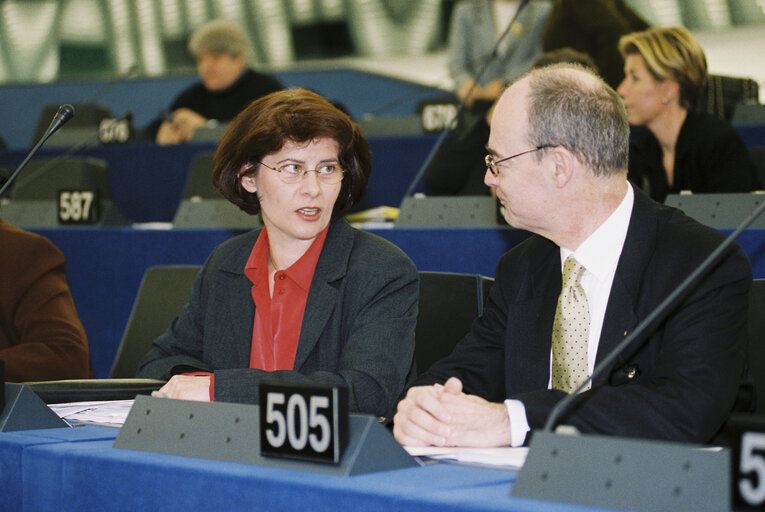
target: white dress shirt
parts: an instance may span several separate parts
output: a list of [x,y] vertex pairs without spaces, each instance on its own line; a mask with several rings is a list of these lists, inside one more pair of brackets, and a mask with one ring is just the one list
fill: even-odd
[[[591,375],[594,367],[607,304],[618,261],[621,254],[630,220],[634,201],[634,192],[630,184],[622,201],[614,211],[575,251],[560,247],[561,273],[565,260],[569,257],[574,257],[585,269],[580,282],[588,301],[590,319],[588,343],[588,370]],[[510,418],[511,434],[511,446],[522,445],[530,428],[528,422],[524,405],[520,400],[508,399],[505,403]],[[548,390],[551,386],[551,381],[548,381]],[[552,353],[549,362],[552,364]]]

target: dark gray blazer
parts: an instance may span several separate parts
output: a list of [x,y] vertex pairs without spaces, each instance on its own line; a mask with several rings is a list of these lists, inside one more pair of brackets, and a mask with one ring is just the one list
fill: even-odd
[[382,238],[351,228],[344,219],[332,222],[316,268],[308,296],[293,370],[270,372],[249,368],[252,332],[255,308],[251,293],[251,283],[244,273],[245,264],[260,230],[245,233],[221,244],[211,255],[196,279],[189,302],[163,335],[157,339],[139,367],[138,377],[167,379],[174,374],[197,370],[214,372],[215,401],[258,403],[258,382],[265,378],[274,378],[295,383],[317,383],[348,387],[350,411],[384,415],[392,409],[403,388],[412,363],[418,294],[418,273],[413,263],[401,250]]
[[[722,260],[669,313],[666,319],[644,332],[643,341],[635,343],[605,373],[595,379],[592,389],[580,394],[578,403],[560,422],[576,426],[582,432],[705,443],[713,439],[732,412],[739,387],[746,382],[747,321],[748,295],[752,278],[750,262],[740,248],[733,246]],[[453,375],[462,378],[465,391],[496,402],[512,397],[524,402],[531,429],[542,427],[555,403],[565,396],[562,391],[548,389],[552,326],[561,285],[560,248],[542,236],[532,236],[504,255],[497,266],[496,277],[485,312],[449,357],[438,362],[414,384],[441,382]],[[596,358],[596,365],[694,270],[724,240],[721,233],[694,221],[678,210],[658,204],[637,190],[628,232],[611,288]]]

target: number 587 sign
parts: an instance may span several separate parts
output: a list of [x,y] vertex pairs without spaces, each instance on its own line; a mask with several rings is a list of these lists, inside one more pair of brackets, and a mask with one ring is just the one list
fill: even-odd
[[339,464],[348,436],[348,421],[347,390],[343,388],[324,386],[285,384],[272,382],[260,382],[260,430],[261,454],[265,456],[275,456]]

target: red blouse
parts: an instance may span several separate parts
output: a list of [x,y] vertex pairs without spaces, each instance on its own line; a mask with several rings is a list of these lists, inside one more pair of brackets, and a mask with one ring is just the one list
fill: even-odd
[[277,271],[274,275],[273,297],[269,294],[268,277],[268,255],[269,249],[267,229],[263,229],[254,245],[244,270],[245,274],[253,284],[251,291],[255,307],[251,347],[250,367],[270,371],[293,369],[307,298],[316,265],[328,232],[328,226],[317,237],[300,259],[287,269]]

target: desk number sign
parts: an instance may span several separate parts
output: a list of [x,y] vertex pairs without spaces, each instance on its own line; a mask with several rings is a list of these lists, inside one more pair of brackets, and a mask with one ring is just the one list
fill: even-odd
[[457,112],[457,105],[452,101],[432,101],[419,104],[421,126],[424,132],[428,133],[433,132],[441,132],[450,126]]
[[260,382],[260,431],[261,455],[297,459],[336,464],[340,462],[348,437],[348,402],[347,389],[329,386],[288,384],[273,382]]
[[99,218],[99,198],[96,190],[59,190],[58,197],[58,219],[60,224],[94,224],[98,222]]
[[731,422],[730,430],[733,434],[731,438],[732,447],[731,460],[731,491],[733,509],[737,511],[765,510],[765,417],[757,416],[736,416]]

